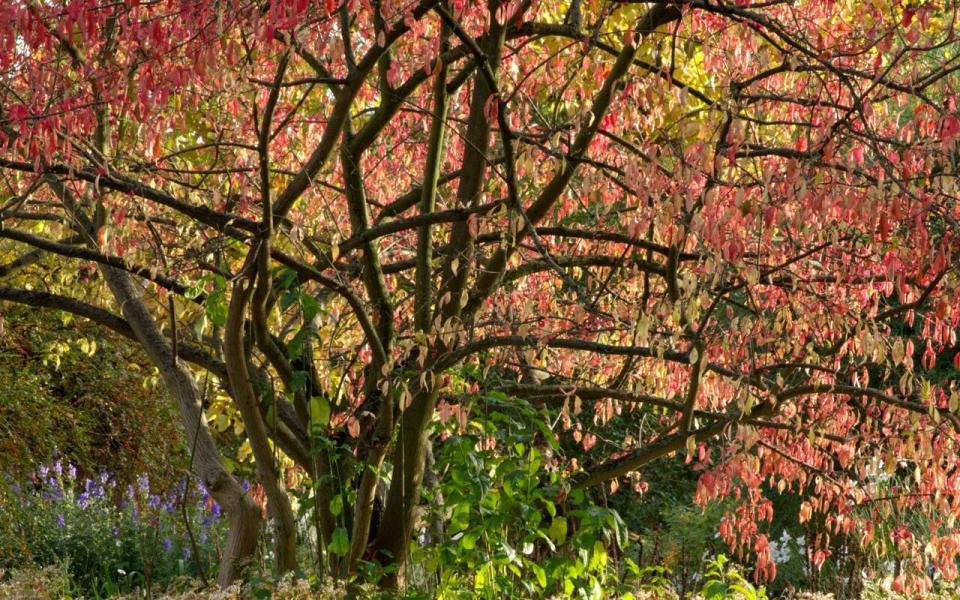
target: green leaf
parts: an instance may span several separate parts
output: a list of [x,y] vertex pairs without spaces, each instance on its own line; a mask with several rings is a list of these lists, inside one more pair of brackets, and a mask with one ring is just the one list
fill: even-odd
[[296,283],[298,276],[296,271],[286,267],[282,267],[275,272],[277,280],[276,284],[279,289],[288,289]]
[[701,594],[704,596],[705,600],[717,600],[726,598],[727,591],[728,589],[726,584],[721,581],[713,580],[708,582],[702,587]]
[[547,586],[547,579],[545,570],[537,564],[533,562],[528,563],[536,578],[537,582],[541,589],[545,589]]
[[730,586],[730,591],[737,593],[745,600],[758,600],[758,594],[756,589],[751,583],[745,583],[741,584],[735,584]]
[[297,332],[287,345],[288,351],[291,358],[299,358],[303,351],[304,346],[308,339],[311,333],[310,329],[305,327],[298,330]]
[[600,541],[594,542],[593,552],[588,567],[591,571],[600,572],[606,567],[608,556],[604,546]]
[[461,540],[461,545],[464,550],[471,550],[476,547],[476,542],[478,538],[477,534],[473,532],[470,532],[465,534]]
[[206,284],[212,280],[211,275],[205,275],[197,280],[194,284],[185,291],[184,297],[190,300],[194,300],[195,299],[205,292]]
[[294,390],[299,391],[306,390],[309,374],[305,371],[296,370],[292,373],[291,382],[291,386]]
[[338,527],[333,533],[329,548],[332,553],[339,556],[345,556],[349,550],[349,539],[346,529],[342,527]]
[[554,518],[548,531],[550,538],[558,544],[562,544],[566,539],[568,531],[568,525],[565,517],[557,517]]
[[343,507],[343,499],[341,494],[337,494],[330,502],[330,511],[333,516],[338,516],[342,513]]
[[312,295],[305,293],[301,293],[300,296],[302,307],[303,318],[305,322],[309,322],[318,314],[320,307],[319,303]]
[[227,304],[224,289],[218,287],[207,296],[204,302],[204,309],[207,316],[211,322],[218,326],[222,326],[226,324],[227,318]]
[[482,592],[490,583],[492,578],[490,575],[490,570],[492,569],[492,565],[488,563],[479,569],[476,573],[474,579],[474,592]]
[[298,291],[288,291],[281,296],[279,303],[279,305],[281,312],[284,311],[297,301],[299,299],[300,295]]
[[330,404],[326,398],[322,396],[313,396],[310,400],[310,407],[311,429],[325,429],[329,422],[331,414]]
[[537,537],[543,539],[546,543],[551,552],[553,552],[557,549],[554,543],[542,530],[536,532]]

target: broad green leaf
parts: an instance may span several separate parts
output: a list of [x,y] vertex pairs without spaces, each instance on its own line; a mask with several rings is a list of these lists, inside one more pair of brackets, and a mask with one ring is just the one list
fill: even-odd
[[349,550],[349,538],[346,529],[342,527],[338,527],[333,533],[329,547],[329,550],[334,554],[340,556],[345,556]]
[[543,589],[547,587],[547,579],[545,570],[539,565],[534,562],[529,562],[528,564],[530,568],[533,572],[537,580],[539,587]]
[[465,550],[471,550],[475,548],[478,536],[475,532],[470,532],[465,534],[461,540],[461,547]]
[[313,396],[310,400],[310,408],[311,428],[321,430],[327,427],[331,414],[331,409],[328,400],[323,396]]
[[224,290],[218,287],[206,297],[203,305],[206,314],[210,321],[218,326],[225,326],[227,319],[227,304]]
[[567,519],[564,517],[555,517],[552,522],[548,532],[551,539],[558,544],[563,544],[567,537],[568,529]]

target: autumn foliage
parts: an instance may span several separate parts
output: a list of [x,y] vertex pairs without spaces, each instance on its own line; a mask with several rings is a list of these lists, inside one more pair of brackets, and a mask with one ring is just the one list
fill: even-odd
[[[836,1],[460,1],[35,1],[13,0],[0,4],[0,250],[10,262],[37,250],[63,256],[66,276],[56,283],[27,260],[4,270],[0,299],[75,312],[144,342],[121,303],[82,294],[91,265],[128,272],[154,320],[197,380],[208,371],[240,413],[277,528],[292,526],[283,471],[295,471],[317,485],[317,528],[328,543],[338,528],[325,505],[344,485],[357,493],[350,511],[350,549],[330,564],[346,573],[361,559],[402,563],[411,543],[433,423],[494,392],[552,407],[557,429],[606,459],[554,464],[571,488],[642,486],[644,464],[678,452],[702,470],[696,499],[737,498],[720,534],[767,579],[776,576],[764,526],[773,518],[769,490],[805,496],[798,518],[825,522],[812,562],[825,560],[832,536],[854,537],[866,548],[907,558],[896,584],[919,590],[931,585],[927,565],[952,580],[960,551],[960,393],[943,373],[958,367],[958,112],[956,7],[950,2]],[[908,508],[930,514],[930,531],[876,531],[874,523]],[[373,503],[384,466],[392,473],[384,500]],[[316,450],[323,438],[344,451],[336,459]],[[341,467],[358,474],[344,482],[329,477]],[[283,569],[296,564],[281,548],[276,553]]]

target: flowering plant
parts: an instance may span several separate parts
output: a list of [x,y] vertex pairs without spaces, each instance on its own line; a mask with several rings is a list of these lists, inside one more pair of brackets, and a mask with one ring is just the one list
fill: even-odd
[[205,577],[216,569],[224,527],[220,519],[221,509],[201,485],[185,479],[170,489],[159,490],[152,487],[148,474],[141,474],[134,483],[122,486],[107,472],[81,477],[74,465],[59,462],[40,466],[27,481],[15,481],[7,476],[0,486],[0,503],[7,507],[0,517],[0,568],[11,569],[34,565],[66,564],[79,594],[95,596],[108,595],[140,588],[160,587],[178,576]]

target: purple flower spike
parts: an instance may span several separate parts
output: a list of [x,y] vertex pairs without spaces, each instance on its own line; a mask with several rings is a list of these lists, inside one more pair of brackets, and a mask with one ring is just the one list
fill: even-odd
[[65,519],[63,515],[61,514],[57,514],[56,519],[57,526],[62,528],[65,527]]
[[149,479],[148,475],[144,473],[139,476],[137,480],[140,491],[145,494],[149,492]]
[[71,463],[72,464],[68,464],[67,469],[67,474],[70,479],[75,479],[77,474],[76,466]]
[[165,538],[162,543],[162,546],[165,551],[169,551],[172,549],[173,545],[172,540],[168,539],[170,538]]

